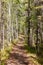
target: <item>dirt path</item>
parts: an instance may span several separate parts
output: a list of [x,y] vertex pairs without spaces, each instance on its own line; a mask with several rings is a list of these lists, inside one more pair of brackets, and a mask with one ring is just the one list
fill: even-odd
[[33,63],[34,62],[30,60],[32,59],[27,55],[25,48],[24,50],[24,46],[23,42],[24,44],[24,39],[21,38],[19,42],[15,45],[14,46],[12,52],[11,51],[10,56],[8,60],[7,61],[7,65],[37,65]]

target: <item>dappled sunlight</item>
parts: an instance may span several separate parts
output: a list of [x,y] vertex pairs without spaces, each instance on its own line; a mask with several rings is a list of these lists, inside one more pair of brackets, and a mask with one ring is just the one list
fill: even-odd
[[0,0],[0,65],[43,65],[43,0]]

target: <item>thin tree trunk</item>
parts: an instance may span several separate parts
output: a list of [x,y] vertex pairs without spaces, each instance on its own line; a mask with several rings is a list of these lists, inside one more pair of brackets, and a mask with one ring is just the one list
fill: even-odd
[[28,0],[28,15],[27,19],[28,31],[28,40],[27,44],[30,45],[30,0]]

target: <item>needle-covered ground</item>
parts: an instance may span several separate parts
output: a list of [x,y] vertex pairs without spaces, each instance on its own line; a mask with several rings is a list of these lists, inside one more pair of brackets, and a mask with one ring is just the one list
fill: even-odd
[[6,65],[39,65],[39,64],[36,59],[36,55],[35,54],[27,53],[27,51],[24,47],[24,36],[20,36],[22,37],[19,37],[19,39],[18,43],[14,45],[12,51],[11,52],[8,60],[6,60]]

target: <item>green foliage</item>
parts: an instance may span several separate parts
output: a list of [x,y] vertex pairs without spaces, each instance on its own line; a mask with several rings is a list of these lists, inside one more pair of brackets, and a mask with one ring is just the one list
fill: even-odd
[[36,53],[36,51],[35,47],[31,47],[26,44],[25,46],[24,46],[28,53]]
[[1,50],[1,61],[8,59],[9,54],[5,51],[7,50]]
[[5,65],[3,61],[1,64],[1,65]]

